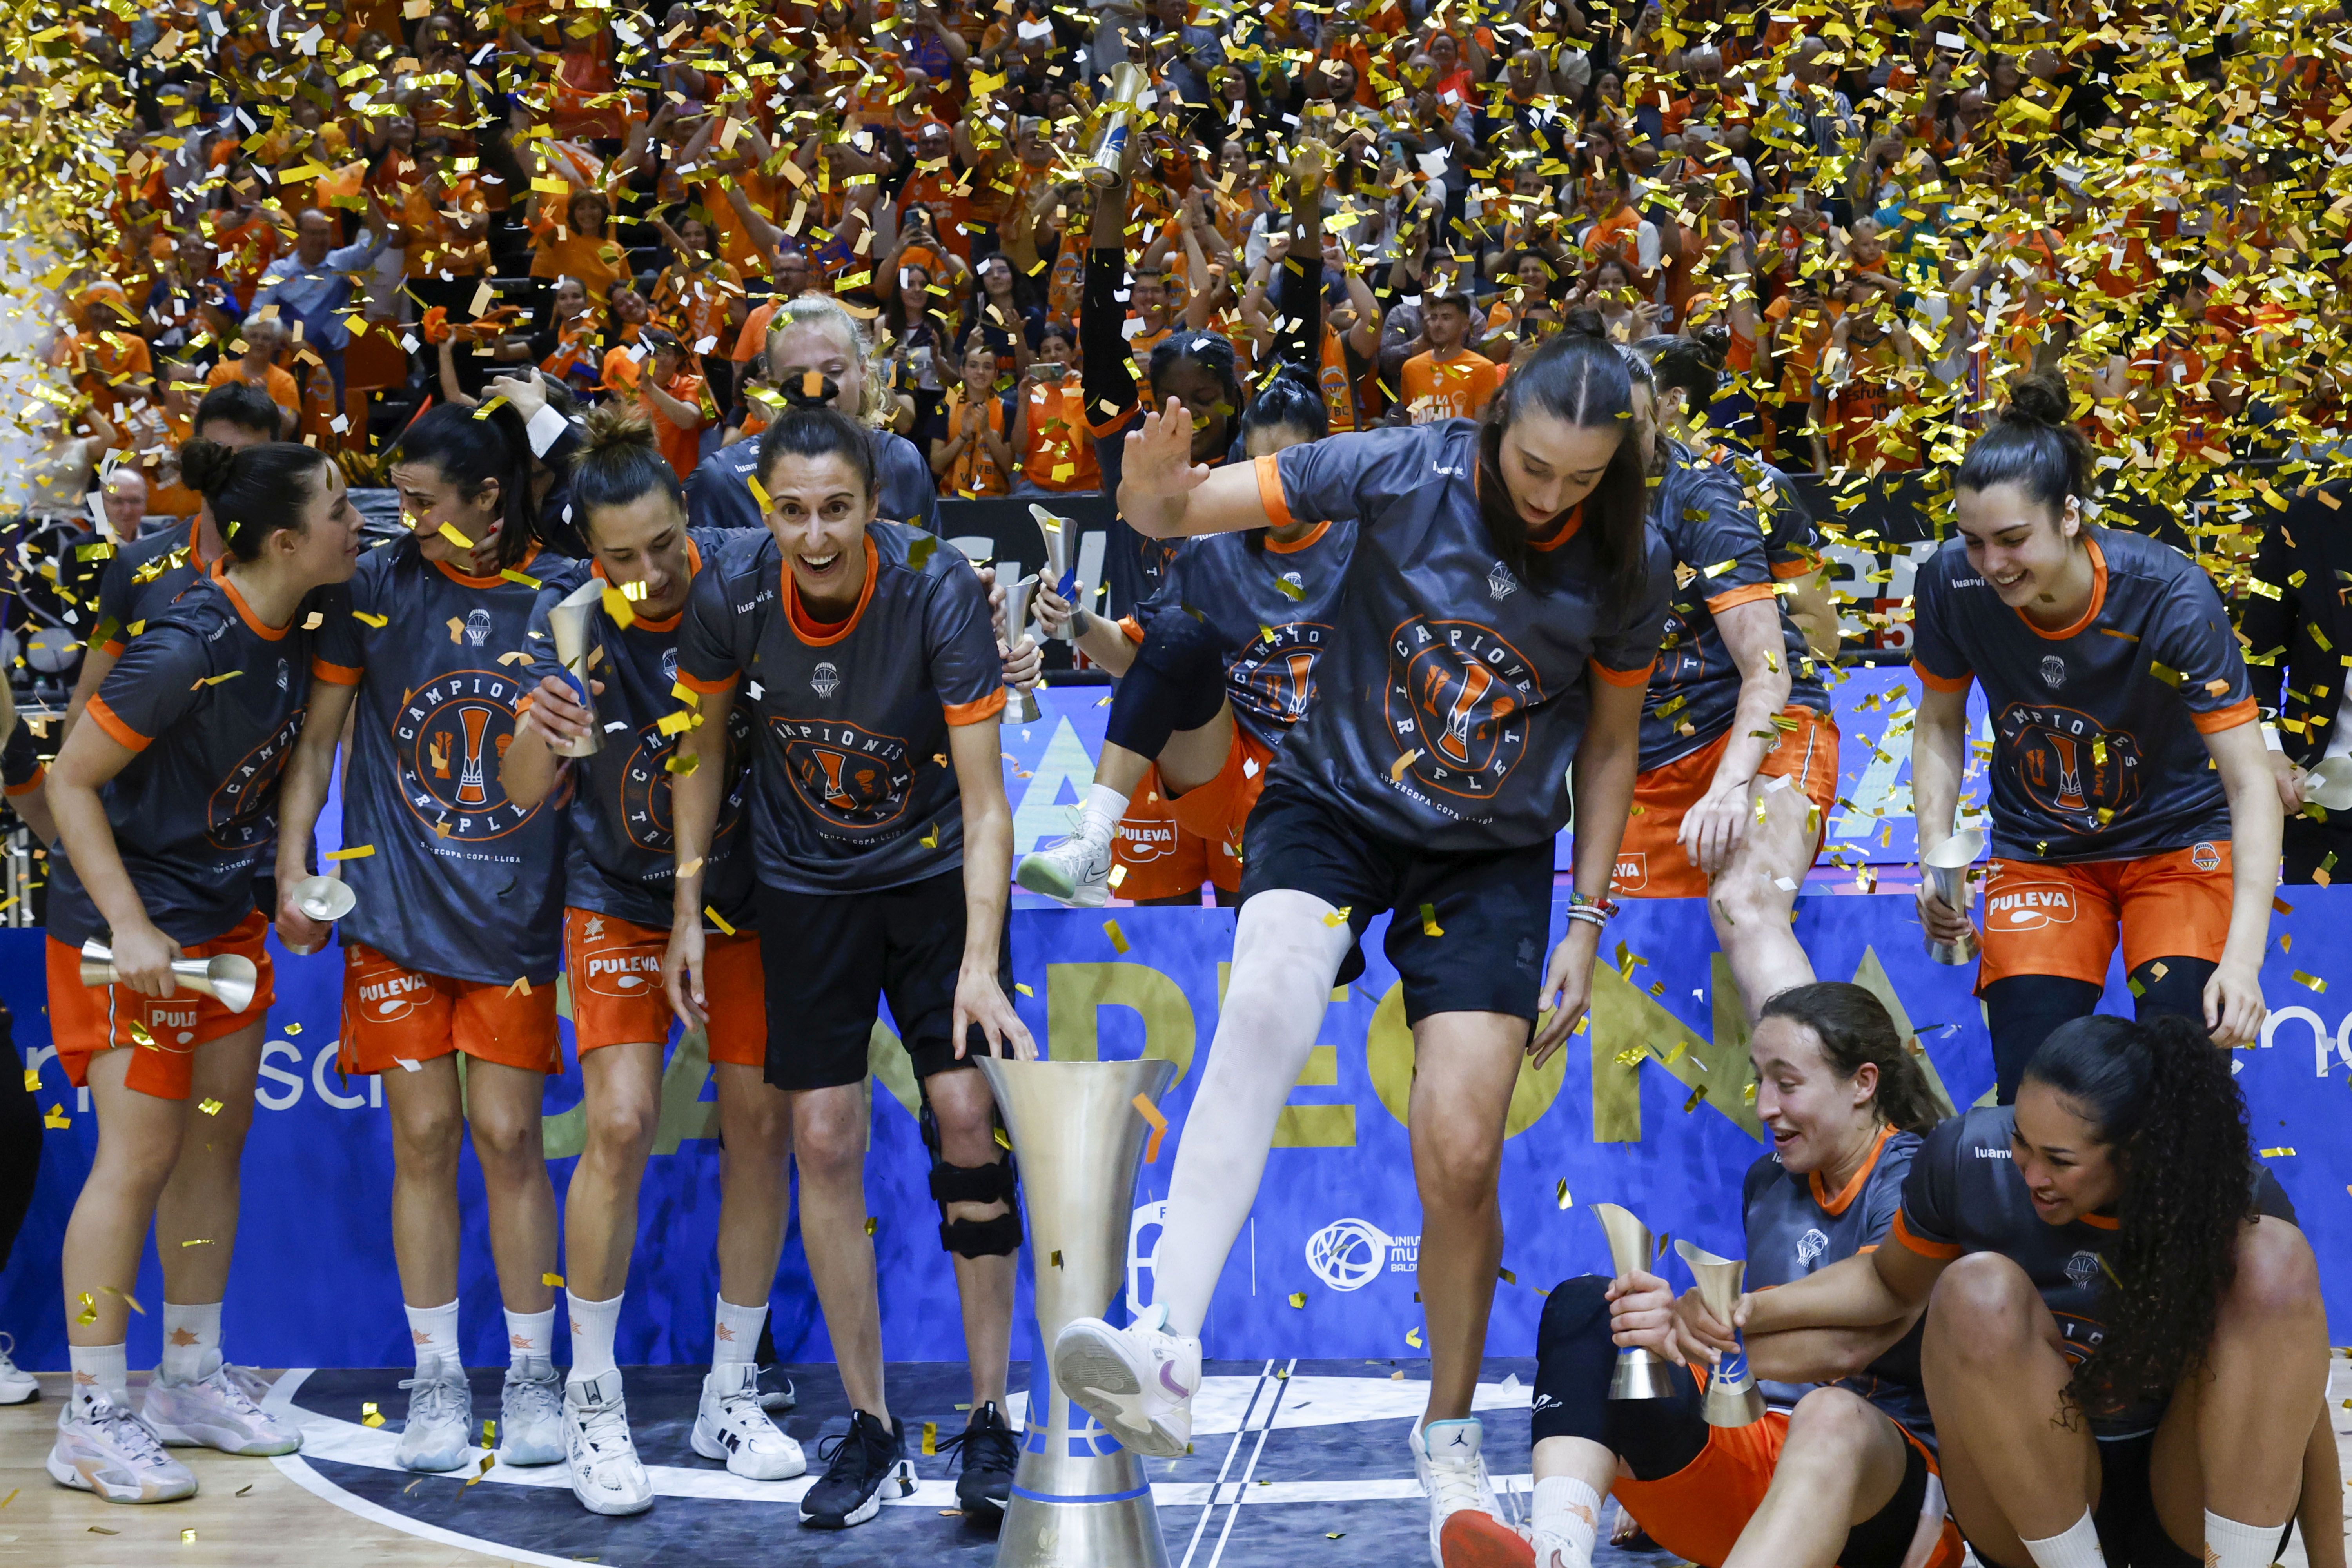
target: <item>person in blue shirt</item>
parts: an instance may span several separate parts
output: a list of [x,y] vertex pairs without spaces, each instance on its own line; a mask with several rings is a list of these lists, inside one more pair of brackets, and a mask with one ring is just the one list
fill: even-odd
[[273,261],[264,272],[253,300],[254,310],[275,303],[281,319],[302,323],[301,341],[316,352],[332,377],[337,409],[341,408],[345,395],[345,354],[352,334],[345,321],[354,296],[356,275],[371,268],[386,243],[394,225],[370,192],[370,224],[352,245],[332,247],[336,220],[322,209],[308,208],[296,216],[295,251]]

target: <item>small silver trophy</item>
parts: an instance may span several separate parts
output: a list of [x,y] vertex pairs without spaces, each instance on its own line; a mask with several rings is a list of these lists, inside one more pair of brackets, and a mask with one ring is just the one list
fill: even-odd
[[[1056,594],[1061,593],[1069,569],[1076,526],[1072,520],[1061,518],[1033,502],[1030,509],[1040,530],[1048,559],[1041,578],[1051,584]],[[1073,640],[1066,628],[1059,639],[1067,642]]]
[[[1613,1275],[1618,1278],[1638,1271],[1649,1271],[1656,1261],[1658,1247],[1649,1228],[1626,1208],[1612,1204],[1595,1204],[1591,1209],[1603,1226],[1612,1258]],[[1622,1348],[1612,1378],[1609,1397],[1614,1401],[1669,1397],[1674,1392],[1663,1370],[1672,1363],[1652,1352],[1635,1347]]]
[[[1028,625],[1033,599],[1039,584],[1039,578],[1034,574],[1021,578],[1006,589],[1006,623],[1008,641],[1016,645]],[[1018,716],[1021,722],[1034,723],[1041,715],[1032,687],[1017,688],[1020,703]]]
[[[1743,1347],[1724,1354],[1707,1382],[1702,1402],[1703,1415],[1708,1425],[1722,1427],[1746,1426],[1762,1418],[1766,1406],[1751,1373]],[[1675,1249],[1693,1271],[1701,1300],[1710,1312],[1727,1325],[1731,1324],[1743,1288],[1745,1261],[1722,1259],[1685,1239],[1677,1239]]]
[[[206,959],[181,959],[170,966],[177,986],[215,998],[234,1015],[250,1010],[257,985],[257,968],[250,960],[232,953]],[[86,987],[101,987],[120,983],[110,947],[93,939],[85,942],[80,952],[79,979]]]
[[[1965,913],[1970,902],[1967,872],[1982,852],[1986,837],[1980,828],[1955,833],[1922,859],[1922,869],[1935,895],[1950,909]],[[1927,951],[1933,962],[1956,967],[1975,961],[1980,944],[1973,928],[1961,942],[1948,943],[1928,939]]]
[[597,721],[589,670],[593,647],[590,629],[606,586],[603,579],[591,577],[550,611],[550,624],[558,658],[575,690],[577,700],[590,713],[586,732],[578,740],[563,743],[549,742],[552,753],[574,758],[593,755],[603,748],[603,732]]
[[[356,897],[350,885],[339,878],[315,874],[296,883],[289,895],[297,910],[317,922],[331,924],[348,915],[355,906]],[[306,956],[320,950],[318,946],[286,943],[287,951],[294,956]]]

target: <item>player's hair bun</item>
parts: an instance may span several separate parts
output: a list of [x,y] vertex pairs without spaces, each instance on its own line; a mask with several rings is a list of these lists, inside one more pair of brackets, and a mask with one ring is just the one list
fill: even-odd
[[192,438],[180,446],[179,463],[183,482],[190,489],[208,498],[215,496],[226,482],[236,453],[235,448],[205,438]]
[[2011,385],[2009,400],[1999,415],[2003,421],[2055,426],[2070,424],[2071,398],[2066,383],[2059,374],[2045,372],[2024,377]]
[[813,370],[799,375],[784,377],[777,389],[788,405],[794,408],[810,409],[834,407],[840,392],[836,382]]
[[658,441],[648,417],[632,404],[609,402],[592,406],[584,416],[586,439],[581,456],[610,453],[638,447],[658,455]]
[[1716,321],[1689,331],[1689,338],[1699,345],[1710,368],[1720,374],[1726,366],[1731,335],[1727,327]]
[[1589,307],[1580,307],[1567,312],[1561,322],[1561,335],[1571,338],[1582,337],[1607,342],[1607,329],[1599,311]]

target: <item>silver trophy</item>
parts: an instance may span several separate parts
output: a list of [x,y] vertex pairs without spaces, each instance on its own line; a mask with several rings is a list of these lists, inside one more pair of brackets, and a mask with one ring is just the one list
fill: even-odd
[[[1723,1355],[1709,1378],[1702,1400],[1702,1413],[1707,1425],[1722,1427],[1742,1427],[1760,1420],[1765,1411],[1764,1401],[1749,1369],[1744,1346]],[[1681,1238],[1675,1243],[1676,1252],[1692,1269],[1702,1302],[1724,1324],[1730,1325],[1743,1289],[1745,1261],[1723,1259]]]
[[588,731],[580,740],[560,743],[551,741],[549,748],[553,754],[576,758],[595,754],[603,746],[603,732],[597,721],[589,669],[594,646],[591,634],[592,619],[600,607],[606,584],[602,578],[591,577],[550,611],[550,625],[558,659],[574,688],[576,698],[589,712]]
[[[1071,520],[1059,517],[1033,501],[1030,510],[1041,533],[1048,559],[1041,577],[1059,595],[1070,567],[1076,524]],[[1059,639],[1067,642],[1074,640],[1066,628]]]
[[[1922,869],[1935,895],[1950,909],[1965,913],[1970,904],[1967,872],[1984,850],[1985,835],[1981,829],[1969,829],[1955,833],[1922,859]],[[1979,952],[1979,941],[1972,929],[1962,941],[1950,944],[1928,939],[1927,951],[1933,962],[1956,967],[1974,961]]]
[[[1659,1249],[1650,1229],[1626,1208],[1612,1204],[1595,1204],[1591,1209],[1604,1227],[1614,1277],[1653,1269]],[[1609,1397],[1614,1401],[1670,1397],[1674,1392],[1664,1370],[1672,1363],[1654,1352],[1635,1347],[1622,1348],[1612,1378]]]
[[[356,897],[349,884],[339,878],[315,874],[296,883],[289,892],[289,900],[299,911],[315,921],[331,924],[348,915],[355,906]],[[287,943],[287,952],[295,956],[307,956],[320,950],[320,946]]]
[[2303,775],[2303,797],[2306,803],[2316,805],[2328,814],[2352,811],[2352,756],[2338,754],[2324,758]]
[[[1021,578],[1006,589],[1006,623],[1008,644],[1016,644],[1027,627],[1032,602],[1040,579],[1034,574]],[[1033,688],[1018,688],[1019,703],[1018,719],[1023,723],[1034,723],[1041,716]]]
[[[251,1008],[259,978],[256,964],[242,956],[226,954],[206,959],[183,959],[171,965],[176,986],[215,998],[233,1014],[242,1014]],[[110,947],[93,939],[84,943],[80,954],[79,979],[86,987],[108,986],[120,983]]]
[[1019,1171],[1040,1334],[1015,1481],[998,1540],[997,1568],[1164,1568],[1168,1562],[1142,1461],[1063,1394],[1053,1379],[1050,1347],[1071,1320],[1102,1314],[1124,1280],[1134,1186],[1148,1129],[1135,1101],[1155,1102],[1174,1077],[1174,1063],[1156,1058],[1113,1061],[1032,1061],[984,1057],[978,1058],[1007,1123]]

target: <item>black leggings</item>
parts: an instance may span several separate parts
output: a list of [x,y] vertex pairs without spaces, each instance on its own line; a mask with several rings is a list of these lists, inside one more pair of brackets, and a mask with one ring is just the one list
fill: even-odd
[[[1538,1443],[1553,1436],[1580,1436],[1610,1449],[1641,1482],[1666,1479],[1685,1468],[1707,1447],[1711,1429],[1704,1419],[1699,1388],[1689,1371],[1676,1365],[1661,1368],[1673,1393],[1663,1399],[1611,1401],[1607,1391],[1619,1350],[1612,1343],[1606,1279],[1588,1274],[1563,1281],[1548,1299],[1539,1326],[1531,1440]],[[1927,1463],[1916,1444],[1906,1443],[1906,1472],[1894,1497],[1872,1517],[1852,1529],[1838,1556],[1842,1568],[1898,1568],[1907,1555],[1926,1498]]]
[[[2103,984],[2057,976],[2021,974],[2000,979],[1985,989],[1983,998],[1997,1072],[1997,1101],[2004,1106],[2014,1102],[2026,1066],[2038,1047],[2060,1025],[2094,1014],[2104,993]],[[2217,965],[2200,958],[2170,956],[2147,961],[2132,973],[2137,1017],[2143,1022],[2159,1014],[2174,1014],[2203,1021],[2202,990]]]
[[0,1005],[0,1268],[5,1268],[14,1241],[31,1204],[38,1174],[44,1122],[34,1093],[26,1087],[22,1059],[14,1045],[12,1018],[5,1005]]

